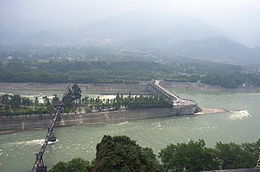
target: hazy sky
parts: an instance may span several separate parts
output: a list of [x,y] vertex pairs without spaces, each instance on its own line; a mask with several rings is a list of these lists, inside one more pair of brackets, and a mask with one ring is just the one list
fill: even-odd
[[[170,15],[179,14],[198,18],[208,23],[239,41],[251,45],[259,44],[260,36],[260,0],[0,0],[0,24],[8,24],[23,20],[25,21],[40,22],[44,23],[44,26],[53,28],[66,27],[77,27],[86,23],[89,21],[98,20],[113,16],[119,16],[130,11],[138,11],[151,10],[164,12]],[[38,24],[40,28],[42,25]]]
[[54,22],[58,24],[74,25],[78,25],[87,21],[105,18],[111,16],[116,16],[132,10],[155,10],[167,12],[176,12],[209,20],[221,17],[225,14],[229,14],[231,18],[235,18],[239,14],[251,11],[246,11],[246,8],[251,7],[260,9],[260,0],[0,0],[0,19],[1,23],[9,23],[21,20],[33,20],[49,22]]

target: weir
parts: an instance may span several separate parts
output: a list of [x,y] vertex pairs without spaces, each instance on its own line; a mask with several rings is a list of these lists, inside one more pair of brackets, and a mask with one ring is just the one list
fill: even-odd
[[201,108],[199,108],[197,103],[193,100],[185,99],[183,99],[169,91],[160,85],[160,83],[163,81],[161,80],[152,80],[147,87],[149,91],[153,92],[155,94],[163,96],[169,100],[172,101],[173,109],[177,114],[182,115],[187,115],[196,113],[201,111]]
[[166,89],[160,85],[161,81],[162,80],[152,80],[150,85],[155,89],[155,91],[159,92],[160,94],[171,100],[176,100],[181,99],[176,95],[175,95],[171,92]]

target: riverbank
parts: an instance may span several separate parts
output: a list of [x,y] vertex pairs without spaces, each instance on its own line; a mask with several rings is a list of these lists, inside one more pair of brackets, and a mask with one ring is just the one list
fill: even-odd
[[[145,82],[140,82],[136,84],[78,84],[78,85],[81,89],[81,91],[86,92],[98,93],[103,94],[112,94],[123,93],[127,94],[130,92],[133,94],[138,94],[147,93],[146,87],[147,83]],[[0,82],[0,92],[8,91],[13,90],[23,90],[36,91],[43,92],[41,91],[61,92],[59,91],[64,92],[66,89],[66,83],[14,83]]]
[[204,91],[216,91],[233,92],[238,92],[255,93],[260,93],[260,88],[251,87],[239,88],[230,89],[221,87],[222,86],[217,86],[201,83],[182,82],[164,81],[162,81],[161,84],[163,87],[168,88],[175,88],[191,90]]
[[[78,84],[82,91],[87,92],[98,93],[103,95],[110,94],[123,93],[127,94],[130,92],[133,94],[145,94],[150,93],[146,91],[147,82],[143,81],[138,82],[140,83],[132,84]],[[229,89],[218,86],[210,85],[202,83],[181,82],[163,81],[162,80],[161,85],[166,88],[178,88],[190,90],[210,91],[214,91],[237,92],[245,92],[260,93],[260,88],[249,87],[243,88]],[[64,91],[66,86],[66,83],[14,83],[0,82],[0,92],[14,90],[21,90],[40,91],[38,92],[45,91],[50,91],[55,92]]]
[[[161,118],[173,116],[179,116],[170,108],[162,108],[164,109],[156,108],[150,109],[126,110],[113,111],[107,112],[100,112],[80,114],[63,114],[59,120],[56,125],[58,127],[62,127],[82,125],[91,125],[126,122],[126,121],[147,119],[156,118]],[[26,130],[39,130],[47,128],[51,122],[52,118],[50,115],[22,115],[18,116],[0,116],[0,134],[8,134]],[[202,107],[203,111],[194,115],[201,115],[222,113],[229,112],[225,109],[213,108],[203,108]]]

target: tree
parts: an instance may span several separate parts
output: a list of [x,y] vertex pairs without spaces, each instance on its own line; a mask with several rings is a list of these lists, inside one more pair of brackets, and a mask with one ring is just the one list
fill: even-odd
[[217,154],[217,156],[221,163],[222,169],[230,169],[243,168],[247,168],[254,167],[256,163],[256,157],[253,153],[242,148],[242,146],[234,143],[224,143],[220,142],[216,144]]
[[11,95],[10,103],[12,106],[13,107],[18,107],[21,103],[21,99],[20,95],[13,95],[12,97]]
[[10,96],[7,94],[5,94],[1,96],[0,99],[0,103],[5,105],[9,105],[10,103]]
[[63,102],[65,106],[70,107],[72,107],[74,104],[75,102],[77,105],[77,100],[80,100],[81,98],[81,89],[77,86],[79,85],[75,84],[70,88],[69,88],[68,92],[63,96],[62,102]]
[[82,98],[82,102],[87,105],[89,104],[89,97],[87,95],[86,97]]
[[121,171],[128,172],[132,172],[136,171],[137,172],[141,171],[146,172],[152,172],[159,171],[159,167],[160,167],[159,163],[156,158],[151,149],[147,148],[143,148],[136,144],[137,143],[126,136],[115,136],[113,137],[105,135],[102,140],[98,145],[97,143],[96,151],[97,149],[96,155],[94,171],[101,172],[109,171],[112,172]]
[[77,105],[77,99],[78,100],[82,99],[81,98],[81,90],[77,84],[76,83],[72,86],[71,90],[72,90],[73,101],[74,99],[76,102]]
[[44,104],[49,105],[50,105],[50,101],[48,97],[46,96],[43,97]]
[[28,98],[23,97],[21,101],[21,104],[25,106],[28,106],[32,104],[32,101]]
[[36,105],[40,104],[39,103],[38,97],[35,97],[34,104]]
[[91,167],[90,162],[82,159],[80,158],[75,158],[68,162],[59,162],[51,168],[48,172],[87,172],[89,167]]
[[67,93],[63,96],[62,101],[63,102],[65,107],[72,107],[73,105],[73,101],[72,92],[70,88],[68,91],[68,93]]
[[166,170],[175,171],[182,171],[185,169],[188,171],[194,171],[209,170],[218,169],[219,165],[218,161],[215,157],[215,152],[213,149],[207,148],[205,146],[205,142],[202,140],[194,141],[190,140],[187,144],[183,143],[173,144],[168,145],[166,148],[162,149],[159,155],[163,164],[163,166]]
[[242,145],[241,145],[243,149],[249,152],[254,155],[255,155],[255,160],[256,158],[255,162],[257,160],[259,152],[260,144],[260,140],[259,138],[256,142],[250,143],[242,143]]
[[105,171],[114,172],[120,171],[126,172],[130,171],[137,172],[141,171],[142,172],[167,171],[172,172],[176,171],[179,172],[186,171],[191,172],[206,170],[218,170],[221,164],[223,168],[228,169],[254,167],[258,156],[257,150],[260,145],[260,139],[254,143],[244,143],[240,145],[232,143],[224,144],[220,142],[216,144],[216,148],[206,148],[204,140],[190,141],[186,144],[185,143],[171,144],[162,150],[159,154],[163,166],[160,165],[151,148],[142,148],[133,140],[126,136],[115,136],[113,137],[105,135],[100,143],[96,147],[96,157],[92,164],[80,158],[74,159],[68,162],[60,162],[53,166],[53,168],[48,172],[80,172],[84,171],[99,172],[107,172]]
[[55,94],[53,95],[52,104],[56,104],[60,102],[59,97],[58,98],[57,94]]

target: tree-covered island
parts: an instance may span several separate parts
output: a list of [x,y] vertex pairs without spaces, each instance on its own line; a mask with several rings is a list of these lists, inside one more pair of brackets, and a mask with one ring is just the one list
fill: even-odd
[[43,97],[43,102],[40,103],[37,97],[33,100],[26,97],[22,97],[19,95],[15,95],[5,94],[0,96],[0,115],[16,115],[39,114],[50,114],[54,113],[54,106],[60,103],[63,103],[65,113],[84,113],[89,112],[108,111],[112,111],[122,109],[129,109],[152,108],[166,108],[172,107],[172,103],[168,100],[163,97],[161,97],[154,95],[133,95],[130,93],[127,95],[117,93],[116,97],[112,99],[103,99],[99,97],[93,98],[87,97],[82,97],[81,90],[77,84],[73,84],[65,93],[62,98],[58,98],[57,94],[54,94],[51,99],[46,96]]

